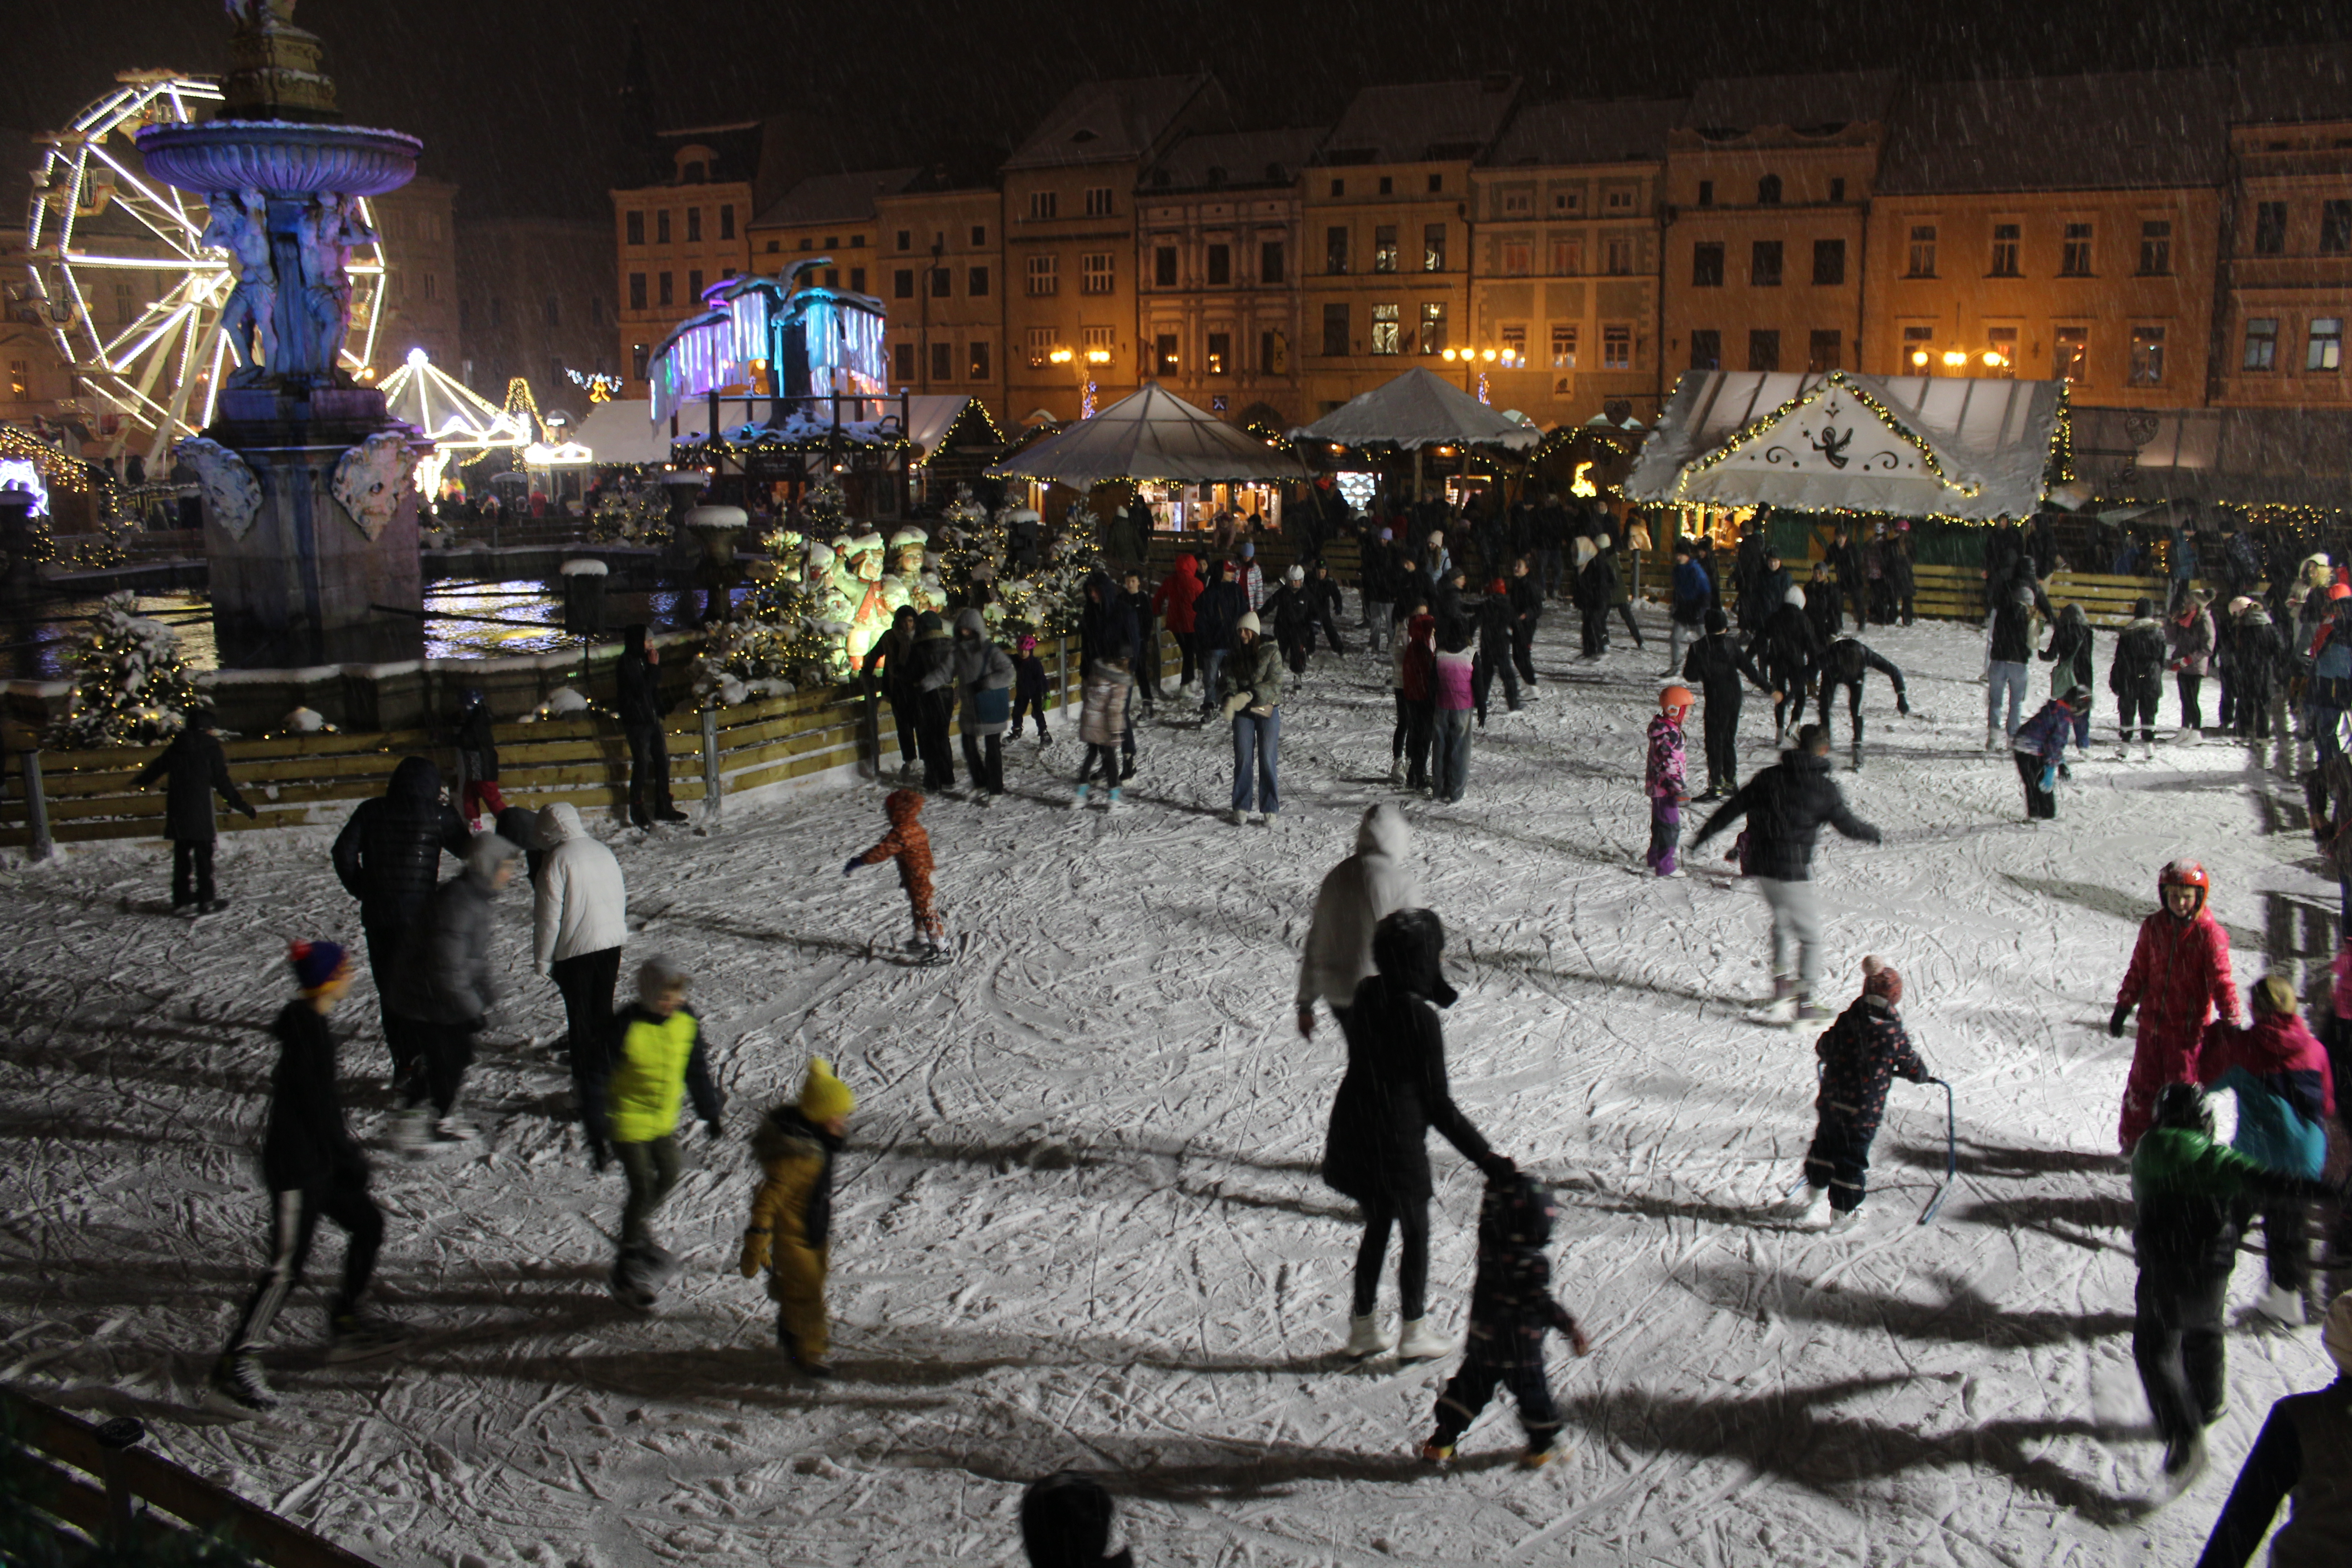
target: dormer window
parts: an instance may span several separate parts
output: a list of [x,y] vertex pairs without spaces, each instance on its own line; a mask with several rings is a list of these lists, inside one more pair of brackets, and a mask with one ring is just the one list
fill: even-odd
[[1072,133],[1070,140],[1073,143],[1085,143],[1098,139],[1098,133],[1092,129],[1082,127]]

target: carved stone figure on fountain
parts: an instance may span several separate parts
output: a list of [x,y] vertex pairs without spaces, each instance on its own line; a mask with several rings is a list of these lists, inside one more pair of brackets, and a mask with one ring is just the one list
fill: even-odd
[[249,187],[240,192],[216,192],[210,195],[208,221],[200,243],[227,251],[235,281],[222,315],[221,329],[237,367],[227,384],[239,387],[256,382],[278,358],[275,310],[278,283],[268,232],[267,198],[260,190]]
[[323,192],[315,196],[297,219],[298,248],[301,269],[303,319],[309,331],[289,356],[289,370],[332,376],[337,370],[350,322],[351,285],[348,271],[349,252],[356,246],[375,243],[379,237],[361,218],[358,199]]

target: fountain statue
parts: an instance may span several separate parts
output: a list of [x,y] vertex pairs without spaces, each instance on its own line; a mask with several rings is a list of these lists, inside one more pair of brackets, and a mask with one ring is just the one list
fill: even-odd
[[220,326],[235,365],[217,397],[215,422],[180,453],[201,475],[216,637],[225,664],[288,665],[413,657],[419,645],[418,500],[401,453],[426,450],[420,434],[389,417],[382,394],[355,378],[346,347],[352,307],[349,263],[352,248],[376,243],[362,204],[412,179],[422,143],[404,133],[343,124],[332,82],[320,68],[320,40],[293,24],[294,0],[228,0],[232,60],[220,116],[205,122],[152,124],[137,136],[149,174],[203,196],[210,210],[204,242],[226,253],[234,283]]

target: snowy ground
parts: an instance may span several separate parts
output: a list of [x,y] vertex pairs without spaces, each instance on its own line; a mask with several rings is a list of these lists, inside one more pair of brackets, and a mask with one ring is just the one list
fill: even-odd
[[[1761,901],[1719,869],[1666,883],[1634,875],[1647,828],[1638,781],[1656,652],[1575,664],[1570,616],[1554,615],[1538,652],[1544,700],[1481,740],[1463,806],[1411,806],[1463,1000],[1445,1019],[1456,1094],[1488,1136],[1563,1190],[1556,1279],[1598,1342],[1589,1361],[1552,1354],[1572,1455],[1532,1477],[1509,1468],[1517,1427],[1499,1403],[1470,1433],[1457,1474],[1431,1475],[1410,1458],[1448,1367],[1337,1369],[1354,1226],[1314,1173],[1342,1056],[1328,1024],[1303,1048],[1289,1024],[1296,953],[1315,883],[1385,789],[1391,707],[1381,668],[1326,659],[1286,715],[1282,827],[1225,827],[1229,749],[1216,731],[1153,730],[1128,815],[1063,812],[1078,748],[1066,727],[1045,770],[1017,746],[1013,799],[992,814],[943,800],[928,812],[958,964],[922,970],[871,955],[903,935],[903,904],[886,869],[845,883],[836,868],[883,826],[872,789],[732,815],[721,837],[613,836],[634,894],[635,947],[688,962],[731,1101],[728,1141],[701,1143],[661,1226],[688,1268],[667,1316],[628,1314],[601,1286],[621,1182],[592,1177],[561,1114],[569,1080],[531,1044],[561,1034],[556,994],[526,973],[527,898],[507,901],[499,955],[516,979],[472,1089],[496,1147],[470,1163],[381,1169],[386,1306],[422,1332],[405,1363],[327,1369],[304,1343],[320,1319],[307,1293],[281,1319],[278,1418],[226,1424],[196,1408],[203,1373],[259,1258],[252,1162],[288,935],[357,932],[317,832],[224,842],[226,914],[189,927],[155,915],[167,863],[159,845],[95,847],[0,875],[13,946],[0,973],[0,1380],[78,1409],[146,1416],[157,1447],[387,1564],[1016,1562],[1019,1484],[1064,1464],[1106,1473],[1141,1563],[2097,1563],[2189,1560],[2273,1397],[2325,1381],[2315,1332],[2230,1340],[2231,1404],[2207,1478],[2162,1513],[2135,1507],[2156,1458],[2129,1357],[2128,1192],[2111,1149],[2127,1047],[2100,1027],[2162,860],[2200,855],[2247,983],[2271,962],[2316,964],[2333,939],[2333,887],[2313,875],[2294,785],[2218,742],[2077,767],[2056,825],[2027,829],[2009,758],[1984,754],[1976,636],[1926,624],[1874,639],[1913,675],[1911,721],[1874,679],[1868,769],[1839,779],[1887,843],[1822,849],[1832,1001],[1852,994],[1866,951],[1900,964],[1914,1037],[1960,1093],[1961,1181],[1937,1226],[1914,1226],[1943,1163],[1940,1096],[1898,1083],[1864,1231],[1838,1240],[1785,1233],[1753,1217],[1792,1180],[1811,1126],[1811,1040],[1743,1023],[1739,1004],[1766,987]],[[864,1100],[838,1178],[835,1386],[796,1383],[773,1352],[769,1303],[731,1268],[754,1168],[740,1140],[814,1051],[833,1057]],[[1442,1145],[1433,1299],[1451,1325],[1467,1296],[1476,1176]],[[355,1122],[366,1132],[388,1100],[366,981],[337,1018]],[[1750,701],[1747,766],[1769,761]]]

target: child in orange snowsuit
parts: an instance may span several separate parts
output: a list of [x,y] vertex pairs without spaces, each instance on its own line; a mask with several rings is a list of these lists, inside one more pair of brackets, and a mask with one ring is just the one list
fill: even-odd
[[821,1058],[812,1058],[797,1102],[771,1109],[751,1141],[764,1176],[754,1196],[739,1262],[741,1276],[751,1279],[762,1266],[769,1269],[768,1295],[778,1304],[777,1339],[796,1369],[812,1377],[832,1376],[827,1360],[829,1328],[824,1295],[831,1237],[833,1163],[842,1145],[856,1097]]
[[915,931],[908,946],[935,954],[943,952],[943,925],[933,909],[933,858],[927,832],[918,821],[925,798],[919,791],[898,788],[885,797],[884,809],[892,826],[870,849],[850,858],[843,869],[846,878],[861,867],[894,858],[898,863],[900,883],[908,899]]
[[2110,1036],[2120,1038],[2132,1009],[2139,1008],[2140,1022],[2119,1119],[2119,1146],[2128,1155],[2151,1123],[2157,1097],[2167,1084],[2198,1081],[2198,1058],[2207,1021],[2215,1016],[2234,1026],[2239,1016],[2227,937],[2206,907],[2210,883],[2200,863],[2182,860],[2166,864],[2158,877],[2163,908],[2142,921],[2128,970],[2118,991],[2109,1026]]

